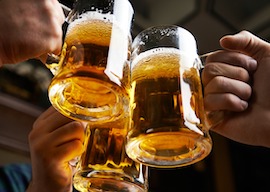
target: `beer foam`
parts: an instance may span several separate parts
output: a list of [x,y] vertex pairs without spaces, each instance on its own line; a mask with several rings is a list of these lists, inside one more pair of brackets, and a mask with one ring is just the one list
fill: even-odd
[[152,49],[142,53],[134,59],[131,63],[132,72],[132,76],[137,76],[137,75],[151,78],[160,77],[178,77],[179,75],[179,71],[181,55],[179,49],[173,48],[155,48],[157,49]]
[[[98,44],[99,45],[107,46],[111,43],[110,42],[112,31],[114,32],[114,35],[117,34],[117,38],[121,39],[121,38],[125,37],[123,32],[117,23],[114,17],[115,16],[108,13],[109,14],[104,14],[97,12],[88,12],[83,14],[82,14],[79,19],[74,20],[76,21],[71,22],[68,28],[65,40],[67,44],[72,44],[77,42],[86,43]],[[128,40],[128,36],[126,39]]]

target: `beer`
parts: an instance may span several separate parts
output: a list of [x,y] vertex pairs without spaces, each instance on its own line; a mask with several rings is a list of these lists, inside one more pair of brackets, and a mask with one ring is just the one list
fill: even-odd
[[[174,167],[186,165],[200,160],[210,152],[211,146],[211,142],[209,138],[204,136],[209,133],[205,129],[203,121],[204,117],[201,82],[194,58],[174,48],[157,48],[142,53],[132,61],[131,78],[132,87],[130,104],[132,113],[132,123],[128,134],[127,153],[131,158],[147,165],[159,167]],[[190,61],[194,63],[194,67],[190,67]]]
[[57,66],[55,76],[49,88],[49,97],[54,106],[60,110],[60,112],[69,117],[81,120],[96,121],[108,121],[118,117],[127,110],[128,103],[129,77],[129,61],[130,35],[122,32],[121,28],[117,26],[117,23],[112,23],[112,19],[109,15],[105,16],[99,13],[94,12],[90,12],[81,16],[81,18],[71,23],[68,28],[59,64]]
[[142,192],[147,190],[147,171],[146,167],[132,161],[125,153],[125,145],[127,130],[129,119],[126,117],[122,119],[104,124],[94,125],[88,125],[84,145],[85,147],[85,151],[82,155],[77,168],[78,170],[74,178],[74,187],[80,191],[123,191]]

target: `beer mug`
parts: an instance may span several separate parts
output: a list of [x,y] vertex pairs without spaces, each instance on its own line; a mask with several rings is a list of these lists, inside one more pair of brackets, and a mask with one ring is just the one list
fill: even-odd
[[56,62],[46,63],[54,75],[48,91],[49,98],[53,106],[63,114],[68,117],[78,120],[91,121],[89,122],[110,121],[119,117],[128,110],[128,92],[130,83],[129,79],[130,63],[131,33],[130,33],[133,16],[133,8],[128,0],[77,0],[67,18],[68,25],[61,54]]
[[197,48],[195,39],[189,31],[177,26],[154,26],[143,31],[135,37],[132,45],[131,68],[131,91],[130,95],[131,125],[128,132],[127,139],[126,151],[131,159],[149,166],[162,168],[179,167],[191,164],[199,161],[206,157],[210,152],[212,147],[212,143],[207,124],[203,103],[202,87],[199,70],[201,69],[202,64],[197,54]]
[[122,118],[103,124],[98,124],[94,125],[89,123],[86,130],[85,142],[84,143],[85,150],[80,159],[77,165],[77,170],[74,176],[73,183],[76,189],[83,192],[94,191],[112,191],[135,192],[146,192],[148,188],[148,168],[140,163],[135,162],[128,157],[125,151],[125,146],[127,130],[127,126],[129,126],[129,117],[126,116]]

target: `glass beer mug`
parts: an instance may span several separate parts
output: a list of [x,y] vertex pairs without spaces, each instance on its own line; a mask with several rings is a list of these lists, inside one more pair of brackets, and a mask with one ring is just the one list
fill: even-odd
[[69,14],[67,18],[68,26],[61,54],[58,62],[54,62],[47,65],[54,75],[54,77],[49,87],[49,98],[53,106],[66,116],[78,120],[83,120],[92,122],[103,121],[109,121],[119,117],[123,113],[128,110],[128,91],[130,83],[129,80],[129,65],[131,41],[131,36],[130,32],[133,16],[133,8],[128,0],[76,0],[73,10]]
[[131,68],[131,91],[130,95],[131,119],[131,125],[128,132],[127,139],[126,151],[131,159],[149,166],[164,168],[185,166],[199,161],[206,157],[210,152],[212,147],[212,142],[209,133],[203,105],[203,101],[202,88],[199,71],[202,66],[201,62],[197,54],[197,48],[195,39],[191,33],[181,27],[175,26],[155,26],[145,30],[135,37],[132,45]]
[[148,168],[144,165],[131,160],[127,155],[125,151],[126,136],[130,118],[128,115],[123,115],[122,118],[107,123],[97,124],[89,123],[86,130],[84,145],[85,150],[78,162],[73,181],[74,187],[78,190],[83,192],[94,191],[106,191],[137,192],[146,192],[148,189]]

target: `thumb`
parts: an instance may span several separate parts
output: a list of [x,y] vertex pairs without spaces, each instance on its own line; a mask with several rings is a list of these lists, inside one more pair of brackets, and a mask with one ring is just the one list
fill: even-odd
[[269,54],[270,50],[270,44],[256,36],[251,33],[247,31],[241,31],[241,32],[234,35],[228,35],[223,37],[220,41],[220,45],[225,49],[231,50],[233,51],[237,51],[250,56],[256,59],[262,58],[265,54]]

